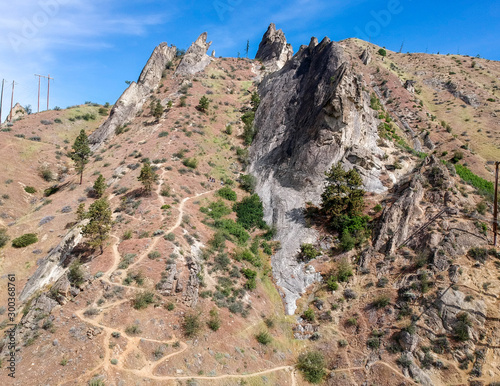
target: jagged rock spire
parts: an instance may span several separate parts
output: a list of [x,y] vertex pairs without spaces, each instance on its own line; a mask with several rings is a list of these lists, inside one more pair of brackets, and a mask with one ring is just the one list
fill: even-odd
[[175,72],[175,74],[182,75],[194,74],[204,70],[206,66],[210,63],[212,59],[206,54],[212,42],[211,41],[207,43],[207,33],[203,32],[197,39],[187,50],[178,67]]
[[291,45],[287,43],[285,35],[281,29],[277,30],[275,24],[271,23],[263,37],[256,55],[254,59],[260,60],[267,69],[274,71],[281,69],[287,61],[291,59],[293,55],[293,49]]

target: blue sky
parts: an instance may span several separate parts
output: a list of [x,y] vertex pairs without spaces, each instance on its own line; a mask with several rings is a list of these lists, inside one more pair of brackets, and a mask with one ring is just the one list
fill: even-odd
[[[38,82],[34,74],[52,75],[50,108],[57,106],[64,107],[89,101],[101,103],[114,103],[126,87],[125,80],[136,80],[155,46],[164,41],[185,49],[202,32],[207,31],[217,56],[237,56],[239,51],[243,56],[247,39],[250,40],[250,57],[254,56],[262,36],[271,21],[283,30],[296,51],[301,44],[308,44],[311,36],[340,40],[350,37],[369,39],[374,43],[398,51],[404,41],[403,51],[475,55],[500,61],[499,43],[500,37],[500,3],[485,0],[448,2],[421,0],[356,0],[352,1],[294,0],[286,2],[271,0],[262,1],[224,0],[193,1],[123,0],[20,0],[1,2],[0,7],[0,78],[9,82],[5,89],[3,119],[10,107],[11,82],[16,81],[15,101],[25,105],[30,104],[36,112]],[[47,82],[42,80],[41,106],[45,108]]]

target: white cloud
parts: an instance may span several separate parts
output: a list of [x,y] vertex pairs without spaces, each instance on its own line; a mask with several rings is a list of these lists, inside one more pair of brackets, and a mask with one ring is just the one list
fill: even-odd
[[[25,104],[36,104],[37,85],[32,74],[42,72],[57,71],[58,66],[63,65],[62,58],[68,49],[85,50],[105,50],[113,47],[113,39],[122,36],[142,36],[148,33],[148,28],[159,25],[168,21],[173,11],[169,8],[169,13],[151,13],[146,6],[143,10],[128,14],[123,9],[124,2],[113,0],[96,2],[79,0],[23,0],[17,3],[11,0],[0,3],[0,49],[2,56],[0,63],[0,79],[5,78],[11,81],[15,79],[20,85],[16,87],[15,100]],[[4,95],[3,115],[0,119],[4,119],[10,106],[10,99]]]

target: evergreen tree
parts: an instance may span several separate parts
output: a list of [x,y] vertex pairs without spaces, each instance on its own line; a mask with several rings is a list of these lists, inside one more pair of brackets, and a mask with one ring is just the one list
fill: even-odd
[[111,230],[112,222],[112,213],[108,202],[106,198],[101,198],[90,205],[89,210],[84,216],[90,221],[84,226],[83,226],[81,231],[82,235],[88,239],[88,244],[94,248],[99,247],[102,255],[103,251],[103,244],[108,237]]
[[103,195],[107,187],[105,180],[105,178],[101,175],[103,174],[99,174],[99,176],[96,180],[93,186],[93,191],[97,198],[101,198]]
[[91,154],[88,138],[83,128],[72,146],[73,151],[70,155],[70,157],[75,163],[75,167],[77,171],[80,175],[80,186],[82,183],[84,167],[89,162],[89,158]]
[[199,110],[199,111],[204,112],[208,109],[210,101],[206,96],[202,96],[199,101],[199,105],[195,107]]
[[161,104],[160,100],[157,100],[155,106],[154,104],[154,109],[152,109],[152,113],[154,117],[158,120],[160,119],[164,111],[164,109],[162,105]]
[[85,205],[84,203],[80,203],[77,209],[76,213],[77,217],[77,221],[81,221],[85,219],[86,218]]
[[158,177],[158,176],[152,168],[150,163],[148,162],[144,162],[144,164],[140,172],[138,179],[143,185],[144,186],[144,190],[147,194],[151,194],[153,184],[157,181]]
[[361,215],[364,207],[364,201],[363,197],[365,192],[362,188],[362,180],[355,168],[348,171],[344,170],[340,162],[331,167],[331,169],[325,173],[328,183],[321,197],[322,201],[321,206],[324,213],[331,217],[338,217],[342,215],[352,217]]

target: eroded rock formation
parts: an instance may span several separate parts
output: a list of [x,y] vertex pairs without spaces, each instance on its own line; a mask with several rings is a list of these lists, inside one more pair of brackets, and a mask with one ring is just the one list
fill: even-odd
[[259,87],[261,102],[255,116],[255,126],[259,131],[250,151],[250,171],[258,177],[257,191],[264,203],[266,221],[277,227],[282,248],[272,259],[273,273],[284,297],[286,312],[293,315],[296,307],[295,302],[303,291],[313,282],[319,279],[319,273],[304,271],[304,264],[297,262],[295,257],[301,243],[314,241],[316,233],[305,226],[302,213],[306,200],[318,204],[325,180],[324,173],[334,162],[342,161],[346,168],[356,167],[362,177],[367,191],[383,192],[385,188],[379,179],[382,166],[379,158],[383,153],[377,146],[377,132],[378,120],[369,106],[370,96],[363,88],[363,79],[352,72],[342,47],[326,38],[317,45],[313,38],[309,46],[302,46],[297,54],[278,71],[265,78]]
[[281,29],[277,30],[275,24],[271,23],[263,37],[256,54],[255,59],[260,60],[267,70],[274,71],[281,69],[287,61],[291,59],[293,55],[293,49],[291,45],[287,43],[285,35]]
[[146,65],[141,73],[137,82],[132,82],[116,102],[111,111],[108,119],[94,132],[89,136],[89,140],[92,150],[98,149],[110,136],[114,135],[116,128],[126,123],[132,119],[142,107],[153,91],[158,87],[163,71],[166,67],[167,63],[174,59],[176,52],[176,46],[170,46],[166,43],[162,43],[156,47]]
[[187,50],[175,72],[176,75],[192,75],[199,72],[204,70],[207,65],[211,62],[212,58],[206,54],[212,42],[207,42],[207,33],[203,32],[197,39]]

